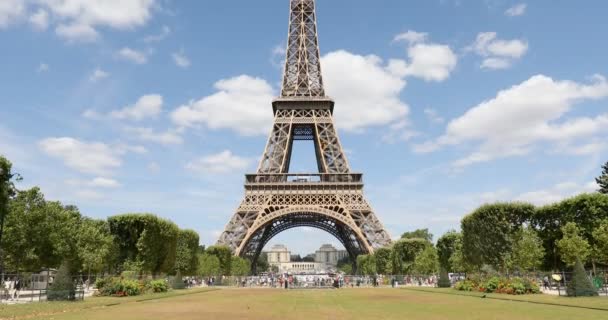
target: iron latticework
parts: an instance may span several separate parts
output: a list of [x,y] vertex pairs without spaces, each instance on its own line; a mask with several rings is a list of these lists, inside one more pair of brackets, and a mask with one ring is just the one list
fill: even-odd
[[[291,10],[286,64],[283,77],[283,86],[280,97],[273,101],[274,124],[256,174],[246,175],[244,199],[221,235],[218,244],[227,245],[238,255],[255,260],[269,240],[280,232],[296,227],[307,226],[322,229],[335,236],[344,246],[352,259],[362,253],[372,253],[374,249],[391,243],[390,237],[365,199],[363,193],[362,173],[351,173],[347,158],[341,146],[333,121],[333,100],[325,96],[321,74],[314,0],[291,0]],[[289,174],[289,168],[294,140],[313,140],[319,173],[303,174]]]

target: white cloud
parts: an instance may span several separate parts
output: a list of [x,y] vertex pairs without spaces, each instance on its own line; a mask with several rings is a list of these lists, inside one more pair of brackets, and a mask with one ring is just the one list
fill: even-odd
[[444,123],[445,119],[439,115],[437,111],[431,108],[426,108],[425,107],[424,112],[430,122],[436,124]]
[[232,151],[226,150],[220,153],[199,158],[187,164],[186,169],[199,173],[206,174],[220,174],[240,172],[244,171],[248,167],[252,160],[234,155],[230,152]]
[[590,84],[584,84],[566,80],[557,81],[543,75],[536,75],[520,84],[499,92],[495,98],[485,101],[470,109],[463,115],[453,120],[448,124],[445,134],[435,140],[414,147],[416,152],[430,152],[445,146],[461,144],[466,142],[481,143],[475,152],[455,162],[455,166],[463,166],[504,157],[528,154],[537,143],[545,142],[562,145],[576,146],[579,139],[592,137],[608,130],[608,114],[602,114],[595,117],[563,118],[576,104],[586,100],[596,100],[608,97],[608,82],[602,76],[595,76]]
[[73,179],[65,182],[69,185],[78,187],[101,188],[107,188],[107,189],[120,187],[121,185],[119,182],[113,179],[101,177],[97,177],[93,179],[85,181],[81,180],[77,180]]
[[40,73],[46,72],[49,71],[49,67],[48,64],[44,63],[40,63],[37,69],[37,72]]
[[0,3],[0,29],[4,28],[8,26],[21,18],[25,11],[25,5],[24,1],[20,0],[2,0]]
[[399,34],[394,37],[393,42],[406,41],[411,44],[417,43],[424,42],[428,39],[428,33],[423,33],[410,30],[407,31],[407,32]]
[[213,85],[218,91],[211,95],[178,107],[171,115],[172,121],[180,127],[193,127],[201,125],[213,130],[224,129],[229,129],[246,136],[268,134],[272,120],[271,102],[274,96],[272,86],[263,79],[255,78],[245,75],[218,81]]
[[92,109],[86,109],[82,114],[83,117],[88,119],[95,120],[101,119],[103,116],[96,111]]
[[519,195],[514,200],[528,202],[537,205],[544,205],[558,202],[564,199],[575,196],[582,193],[592,193],[598,190],[598,186],[595,181],[584,184],[582,184],[571,182],[560,183],[550,188],[527,192]]
[[179,144],[183,143],[183,140],[179,132],[173,130],[169,130],[164,132],[157,132],[151,128],[139,127],[137,128],[127,128],[126,131],[133,135],[133,137],[140,140],[162,144],[164,145]]
[[95,42],[99,38],[99,34],[94,28],[89,25],[85,24],[71,23],[73,24],[61,24],[56,27],[55,31],[58,36],[65,39],[70,42]]
[[120,154],[110,146],[106,144],[98,142],[83,142],[73,138],[65,137],[60,138],[48,138],[39,142],[40,148],[47,154],[53,157],[61,159],[65,165],[80,172],[98,175],[107,175],[122,165]]
[[145,95],[139,98],[135,104],[130,106],[124,107],[123,109],[112,111],[110,114],[111,117],[119,119],[127,119],[135,121],[140,121],[146,118],[157,117],[162,111],[163,99],[161,95],[155,94],[148,94],[150,95]]
[[126,47],[124,47],[118,52],[118,56],[121,58],[137,64],[145,64],[147,61],[147,57],[145,53]]
[[323,70],[324,82],[327,94],[336,100],[337,104],[348,110],[335,113],[336,125],[341,129],[348,131],[361,131],[368,127],[385,125],[406,119],[409,112],[408,106],[400,100],[400,94],[407,84],[402,75],[395,71],[398,64],[395,60],[386,65],[379,57],[373,55],[363,56],[340,50],[328,54],[322,57],[321,61]]
[[89,79],[92,82],[96,82],[103,79],[108,77],[109,75],[110,74],[100,68],[96,68],[90,76]]
[[159,34],[155,35],[150,35],[145,37],[143,41],[147,43],[155,42],[159,42],[166,38],[166,37],[170,35],[171,31],[171,30],[167,25],[163,26],[161,31]]
[[186,68],[190,67],[191,63],[191,61],[187,58],[183,52],[184,51],[179,51],[181,52],[176,52],[172,54],[172,57],[176,65],[182,68]]
[[34,14],[30,15],[29,20],[30,24],[36,29],[41,31],[47,29],[49,24],[49,16],[47,11],[43,9],[38,9]]
[[159,164],[155,162],[152,162],[148,164],[147,168],[150,172],[157,173],[159,172],[161,168]]
[[522,57],[528,51],[528,42],[519,39],[507,40],[497,39],[497,32],[486,32],[478,34],[475,43],[465,49],[467,51],[473,51],[484,58],[480,68],[491,69],[505,69],[511,66],[513,61]]
[[410,62],[408,63],[402,63],[399,65],[402,73],[406,76],[411,76],[421,78],[427,81],[433,81],[440,82],[446,80],[457,65],[457,57],[449,46],[428,42],[428,34],[410,30],[404,33],[395,36],[393,41],[404,41],[408,42],[408,47],[407,52]]
[[505,11],[505,15],[513,17],[516,16],[520,16],[525,14],[527,8],[527,4],[525,3],[520,3],[511,7]]
[[85,189],[83,190],[78,190],[75,192],[75,196],[81,199],[86,200],[101,200],[105,198],[103,194],[99,192],[94,190]]

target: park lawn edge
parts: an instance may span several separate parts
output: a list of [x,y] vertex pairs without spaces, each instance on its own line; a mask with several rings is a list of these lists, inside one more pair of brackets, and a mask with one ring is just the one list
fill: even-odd
[[125,297],[114,297],[100,296],[87,298],[83,301],[68,302],[64,301],[50,302],[38,302],[22,304],[8,305],[0,305],[0,320],[11,319],[27,319],[58,314],[68,313],[114,306],[131,303],[136,303],[148,301],[190,295],[204,293],[221,290],[217,288],[197,288],[186,290],[174,290],[164,293],[153,293],[135,296]]
[[488,293],[469,291],[461,291],[450,288],[430,288],[408,287],[403,287],[399,289],[437,294],[444,294],[482,298],[507,301],[549,305],[556,306],[587,309],[603,311],[608,311],[608,297],[598,296],[600,297],[571,297],[542,294],[512,295],[492,293]]

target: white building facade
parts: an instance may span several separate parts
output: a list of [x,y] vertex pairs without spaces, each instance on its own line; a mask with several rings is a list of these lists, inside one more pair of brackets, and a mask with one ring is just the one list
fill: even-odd
[[315,253],[315,262],[291,262],[291,252],[286,246],[279,244],[273,246],[270,250],[266,252],[269,265],[277,267],[280,273],[309,274],[321,274],[336,271],[338,261],[343,258],[348,256],[347,250],[338,250],[330,244],[323,244]]

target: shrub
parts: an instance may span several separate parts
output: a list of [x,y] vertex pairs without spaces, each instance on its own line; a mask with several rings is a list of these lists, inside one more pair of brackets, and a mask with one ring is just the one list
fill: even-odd
[[64,262],[58,270],[55,278],[47,293],[47,301],[68,301],[75,300],[75,286],[72,279],[69,268],[68,264]]
[[439,280],[438,281],[438,287],[443,288],[447,288],[451,287],[451,284],[448,273],[444,267],[441,267]]
[[138,295],[142,292],[140,282],[135,280],[114,277],[114,278],[103,279],[103,280],[96,282],[98,291],[100,295],[111,296],[116,296],[120,297],[125,296],[133,296]]
[[485,281],[479,281],[470,279],[457,282],[454,287],[455,289],[463,291],[477,291],[487,293],[514,294],[512,295],[531,294],[535,294],[540,293],[540,287],[533,280],[518,278],[508,278],[492,277]]
[[159,279],[161,280],[155,280],[149,281],[146,285],[146,291],[156,293],[167,292],[169,288],[167,281],[163,279]]
[[478,287],[477,283],[471,280],[461,280],[456,283],[454,287],[456,290],[465,291],[473,291],[474,289]]
[[573,272],[573,276],[572,280],[568,283],[567,288],[567,295],[572,297],[589,296],[597,296],[598,294],[597,290],[587,276],[581,261],[577,259]]
[[178,290],[185,289],[185,284],[183,281],[183,279],[180,271],[178,271],[176,275],[173,278],[171,282],[171,284],[172,288]]

